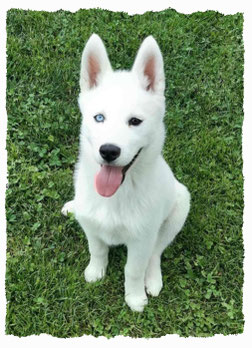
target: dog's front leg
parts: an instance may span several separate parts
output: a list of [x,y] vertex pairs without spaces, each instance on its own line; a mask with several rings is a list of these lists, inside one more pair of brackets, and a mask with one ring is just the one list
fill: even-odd
[[145,241],[133,241],[127,244],[128,251],[127,262],[125,268],[125,300],[129,307],[134,311],[143,311],[144,307],[148,302],[148,300],[145,291],[145,283],[144,285],[145,272],[153,250],[155,241],[147,238]]
[[107,245],[99,238],[94,235],[86,233],[88,240],[90,255],[90,260],[89,264],[85,270],[84,274],[87,282],[94,282],[103,278],[105,275],[108,262],[108,253],[109,249]]

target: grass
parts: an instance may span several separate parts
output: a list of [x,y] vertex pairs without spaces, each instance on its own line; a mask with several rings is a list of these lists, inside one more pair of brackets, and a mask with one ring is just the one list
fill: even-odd
[[[7,52],[8,56],[7,87],[8,132],[7,137],[9,184],[6,196],[7,236],[7,258],[6,291],[7,301],[6,334],[21,336],[44,333],[59,337],[81,336],[85,334],[108,336],[157,337],[174,333],[184,336],[211,336],[215,334],[242,334],[244,323],[242,309],[243,263],[243,243],[242,234],[243,210],[242,141],[243,104],[243,42],[242,38],[243,14],[225,15],[211,11],[183,15],[171,9],[161,12],[130,16],[125,13],[115,13],[99,9],[83,10],[73,13],[62,11],[51,13],[11,9],[7,17]],[[159,297],[150,299],[143,313],[132,313],[124,302],[123,271],[126,259],[126,247],[113,248],[110,253],[110,264],[105,279],[95,284],[88,284],[84,281],[83,272],[89,260],[87,241],[81,229],[73,217],[65,218],[59,213],[63,204],[73,197],[72,175],[78,152],[80,117],[77,102],[80,59],[85,42],[93,32],[99,34],[105,42],[114,68],[130,68],[141,41],[150,33],[156,38],[164,55],[167,86],[166,90],[167,110],[165,118],[167,137],[163,153],[178,179],[188,186],[192,196],[192,205],[189,217],[183,230],[172,245],[166,249],[162,259],[164,287]]]

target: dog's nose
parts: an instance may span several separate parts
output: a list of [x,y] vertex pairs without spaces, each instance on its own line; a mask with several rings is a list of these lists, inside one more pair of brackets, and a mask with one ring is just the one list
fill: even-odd
[[121,152],[121,150],[119,147],[112,144],[105,144],[100,147],[99,151],[103,159],[107,161],[107,162],[111,162],[118,158]]

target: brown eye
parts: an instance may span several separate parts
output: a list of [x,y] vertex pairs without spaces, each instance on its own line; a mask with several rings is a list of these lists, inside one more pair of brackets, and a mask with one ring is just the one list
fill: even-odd
[[135,117],[134,117],[130,119],[128,123],[130,124],[128,125],[137,126],[141,123],[142,123],[142,120],[139,119]]

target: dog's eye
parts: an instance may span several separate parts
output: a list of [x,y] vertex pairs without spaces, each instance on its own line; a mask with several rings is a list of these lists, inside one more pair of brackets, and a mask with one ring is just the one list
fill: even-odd
[[98,114],[94,116],[95,121],[98,122],[104,122],[105,118],[104,115],[100,114]]
[[141,122],[142,124],[142,120],[139,119],[135,117],[131,118],[129,121],[129,125],[136,126],[138,126]]

